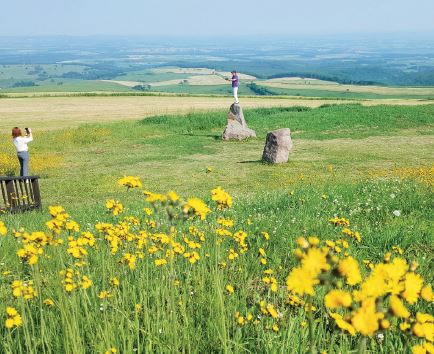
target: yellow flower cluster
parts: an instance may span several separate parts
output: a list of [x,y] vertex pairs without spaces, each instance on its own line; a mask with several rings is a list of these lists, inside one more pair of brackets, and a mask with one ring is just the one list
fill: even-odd
[[[385,330],[389,328],[392,318],[387,318],[388,314],[396,318],[409,319],[411,314],[404,303],[413,304],[421,297],[428,301],[433,301],[432,294],[429,293],[430,286],[426,285],[422,294],[423,280],[419,275],[411,271],[406,261],[401,258],[395,258],[389,263],[380,263],[374,266],[371,273],[362,281],[346,282],[350,285],[360,284],[358,288],[348,292],[340,290],[332,290],[324,297],[325,305],[329,308],[352,307],[353,311],[344,317],[338,314],[331,314],[339,328],[347,331],[353,335],[359,333],[365,336],[371,335],[381,328]],[[347,268],[359,269],[356,265],[357,261],[351,258],[351,265]],[[413,327],[413,331],[416,336],[419,329],[427,325],[418,327],[417,321]],[[418,333],[424,338],[425,328]],[[387,305],[384,310],[380,304]],[[404,330],[408,326],[403,326]]]
[[6,235],[8,231],[4,223],[5,222],[0,221],[0,236],[4,236]]
[[203,220],[206,218],[207,214],[211,212],[209,208],[201,199],[197,198],[191,198],[186,201],[188,202],[184,204],[183,209],[184,214],[190,215],[194,215],[199,216],[200,219]]
[[15,298],[19,298],[21,297],[26,300],[30,300],[37,296],[37,292],[34,289],[32,280],[25,282],[17,280],[14,280],[11,285],[12,293]]
[[96,241],[94,236],[91,232],[87,231],[82,233],[79,237],[75,238],[71,236],[68,237],[68,247],[67,251],[73,258],[77,259],[81,259],[88,255],[88,251],[87,251],[86,247],[93,247]]
[[217,221],[217,223],[224,227],[228,227],[229,228],[233,226],[234,225],[234,221],[230,219],[226,218],[227,219],[223,218],[218,218]]
[[63,239],[60,238],[56,239],[55,236],[60,234],[62,230],[66,230],[69,233],[79,231],[79,226],[75,221],[71,220],[69,215],[64,210],[61,206],[51,206],[49,209],[52,219],[45,224],[52,231],[51,235],[45,233],[40,231],[29,233],[22,230],[14,230],[14,236],[21,242],[22,246],[17,252],[18,256],[29,265],[35,265],[38,261],[39,257],[44,253],[43,248],[48,245],[53,246],[57,246],[63,243]]
[[123,206],[119,201],[112,199],[106,201],[106,208],[111,211],[114,216],[116,216],[122,213],[123,209]]
[[5,326],[7,329],[11,329],[15,327],[18,327],[22,325],[22,320],[21,316],[15,308],[11,307],[7,307],[6,310],[6,312],[7,318],[5,322]]
[[[55,281],[67,297],[81,296],[98,301],[105,308],[119,299],[119,278],[134,272],[141,272],[153,266],[155,274],[164,274],[164,278],[180,290],[186,284],[191,295],[195,291],[184,275],[214,266],[222,280],[217,285],[231,316],[238,308],[233,325],[241,330],[252,325],[277,333],[286,325],[290,313],[301,312],[301,327],[320,322],[315,317],[329,316],[338,331],[343,331],[353,336],[370,336],[390,329],[408,337],[412,336],[419,344],[413,347],[413,352],[429,352],[433,337],[434,320],[430,314],[422,312],[421,300],[434,302],[433,289],[416,273],[417,265],[402,258],[403,250],[397,246],[385,254],[382,262],[365,261],[366,268],[360,270],[361,261],[351,254],[350,243],[359,245],[362,241],[359,233],[349,229],[349,220],[337,217],[330,219],[330,223],[339,227],[336,239],[321,240],[316,236],[299,237],[296,241],[297,247],[294,252],[297,263],[290,271],[284,268],[284,262],[276,265],[269,233],[258,228],[253,217],[243,221],[232,218],[232,198],[219,187],[211,191],[211,199],[215,202],[213,210],[203,200],[195,198],[184,200],[174,192],[160,194],[144,191],[145,203],[136,214],[125,216],[122,204],[115,200],[107,201],[106,207],[114,214],[82,231],[79,226],[60,205],[48,208],[52,219],[45,224],[51,232],[18,230],[13,232],[18,245],[18,256],[29,264],[42,263],[26,274],[38,274],[49,257],[56,257],[63,270]],[[46,296],[44,287],[36,287],[26,276],[11,282],[13,301],[31,300],[38,296]],[[94,278],[94,259],[102,254],[112,264],[105,273],[106,279],[99,279],[94,285],[89,277]],[[6,319],[8,329],[21,325],[21,316],[11,310]],[[41,302],[47,311],[55,304],[61,304],[57,291]],[[242,285],[234,275],[247,269],[255,274]],[[239,299],[248,292],[247,308],[241,309]],[[175,299],[181,308],[188,301],[186,297]],[[142,305],[136,303],[135,313],[142,311]],[[125,180],[122,184],[129,188],[134,187]],[[6,226],[0,222],[0,233],[3,228],[7,234]],[[85,292],[79,291],[90,287],[96,290]],[[39,276],[35,280],[35,284],[40,285]],[[416,312],[412,305],[418,306]]]
[[[47,171],[47,169],[51,169],[59,166],[61,159],[59,154],[48,153],[44,152],[39,154],[37,153],[32,153],[32,157],[30,160],[30,164],[29,168],[31,172],[36,174],[38,173]],[[11,173],[19,171],[19,162],[17,158],[12,143],[11,148],[6,152],[0,152],[0,175],[7,175]]]
[[63,230],[70,232],[79,232],[79,227],[77,223],[71,219],[69,214],[67,214],[62,206],[50,206],[49,209],[50,214],[52,217],[52,219],[46,223],[47,227],[55,234],[59,234]]
[[219,210],[224,210],[224,209],[232,207],[233,201],[231,196],[219,186],[211,191],[212,195],[212,200],[216,202]]
[[322,272],[330,269],[330,265],[328,264],[327,259],[329,252],[329,247],[320,248],[316,247],[319,243],[319,239],[315,237],[310,237],[309,241],[303,238],[298,239],[297,243],[302,245],[303,249],[296,249],[295,253],[300,260],[300,266],[293,269],[289,275],[286,282],[288,290],[292,293],[300,296],[307,295],[314,295],[315,293],[314,287],[319,283],[319,277]]
[[142,187],[142,183],[139,177],[131,176],[126,176],[118,180],[118,185],[127,187],[127,189],[134,188],[140,188]]
[[361,236],[359,232],[357,231],[353,231],[348,228],[344,228],[343,230],[342,228],[342,233],[351,238],[353,238],[357,241],[360,242],[361,240]]
[[393,317],[406,320],[405,324],[400,328],[404,330],[410,328],[409,323],[413,323],[413,333],[417,336],[426,338],[426,334],[431,332],[431,339],[434,335],[434,327],[427,322],[422,323],[416,319],[408,322],[411,317],[411,313],[404,302],[410,305],[414,304],[421,298],[430,302],[434,301],[430,284],[423,286],[423,278],[411,270],[405,259],[401,258],[395,258],[389,262],[385,262],[374,265],[369,275],[362,280],[357,261],[351,257],[347,257],[339,262],[338,268],[341,275],[347,277],[347,284],[351,286],[358,285],[358,288],[347,291],[336,289],[330,291],[324,298],[325,306],[330,309],[339,308],[349,308],[353,310],[344,316],[336,313],[331,313],[332,318],[334,318],[337,326],[353,335],[359,333],[364,336],[372,335],[380,329],[385,330],[389,328]]
[[382,178],[394,178],[398,177],[402,180],[417,180],[432,186],[434,185],[434,165],[430,166],[422,167],[395,167],[391,169],[373,170],[369,172],[370,177],[375,179]]
[[329,222],[335,225],[336,226],[346,226],[346,227],[350,226],[350,224],[349,220],[343,217],[342,218],[336,217],[329,219]]
[[421,345],[416,345],[412,347],[412,353],[415,354],[434,354],[434,345],[431,343],[425,342]]
[[[414,319],[406,305],[413,305],[421,298],[429,302],[434,300],[432,289],[429,284],[425,284],[421,276],[414,272],[418,264],[410,266],[405,259],[397,257],[392,259],[392,253],[386,253],[383,262],[377,264],[371,263],[370,272],[367,276],[363,277],[357,260],[348,254],[348,251],[342,252],[342,248],[348,249],[349,245],[346,241],[340,239],[336,241],[328,240],[322,243],[315,237],[299,237],[296,242],[299,247],[295,250],[295,254],[299,260],[299,266],[293,268],[287,278],[287,288],[290,293],[288,302],[294,306],[299,306],[305,303],[299,298],[307,295],[310,300],[316,294],[315,287],[322,285],[326,285],[331,288],[323,298],[325,308],[338,311],[328,313],[334,319],[336,326],[352,335],[371,336],[381,329],[386,330],[399,319],[405,319],[400,325],[401,330],[411,330],[414,335],[431,342],[434,335],[434,327],[433,322],[427,314],[418,313]],[[328,221],[337,226],[349,227],[349,220],[342,218],[333,218]],[[360,243],[360,238],[351,230],[344,228],[343,232]],[[393,248],[394,252],[399,253],[402,249]],[[345,285],[341,282],[342,277],[345,281]]]
[[90,280],[88,276],[84,275],[81,276],[80,271],[71,269],[72,268],[68,268],[68,269],[60,271],[59,275],[63,276],[63,280],[62,283],[64,287],[64,290],[69,293],[79,288],[86,289],[87,289],[92,285],[92,281]]
[[17,251],[17,255],[24,261],[26,261],[28,265],[33,265],[37,263],[39,258],[43,253],[43,248],[48,245],[55,245],[63,243],[61,239],[55,241],[53,235],[49,235],[43,232],[38,231],[30,233],[28,233],[23,230],[14,230],[14,234],[15,238],[21,242],[22,248]]

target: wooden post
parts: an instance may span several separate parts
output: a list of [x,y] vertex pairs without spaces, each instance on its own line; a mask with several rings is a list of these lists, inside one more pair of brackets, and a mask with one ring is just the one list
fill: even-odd
[[40,211],[42,208],[42,206],[40,192],[38,178],[36,177],[37,178],[32,178],[31,183],[32,183],[33,195],[35,204],[35,208],[36,206]]
[[11,180],[6,180],[6,187],[7,197],[9,209],[12,209],[14,205],[14,193],[15,195],[14,188],[14,183],[13,179],[9,179]]

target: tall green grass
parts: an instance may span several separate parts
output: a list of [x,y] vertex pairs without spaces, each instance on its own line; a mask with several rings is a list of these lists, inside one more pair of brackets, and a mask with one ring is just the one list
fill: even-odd
[[[234,195],[235,206],[224,214],[236,221],[236,228],[247,231],[250,251],[223,270],[218,264],[232,247],[228,242],[217,246],[213,230],[218,212],[214,211],[207,221],[194,223],[204,231],[207,239],[201,250],[201,260],[195,265],[180,261],[161,268],[155,267],[151,256],[146,255],[134,271],[118,264],[120,255],[113,257],[102,239],[98,241],[98,250],[89,254],[89,265],[80,270],[93,280],[92,288],[72,294],[65,294],[58,272],[74,263],[62,248],[53,248],[32,268],[20,262],[15,253],[20,246],[11,234],[0,238],[0,353],[102,353],[114,346],[120,353],[147,352],[198,352],[202,353],[235,352],[305,352],[310,348],[305,314],[285,305],[285,279],[295,262],[292,251],[296,237],[314,235],[323,240],[342,236],[327,221],[335,215],[347,216],[362,236],[362,242],[351,246],[351,252],[360,260],[381,261],[385,252],[399,244],[405,251],[404,256],[419,263],[419,271],[428,282],[432,282],[434,209],[430,170],[424,178],[414,180],[398,174],[379,179],[368,174],[371,168],[391,170],[391,166],[428,167],[432,164],[433,106],[401,107],[368,107],[345,105],[310,109],[303,107],[245,110],[248,125],[257,131],[259,138],[245,142],[221,142],[219,136],[226,122],[226,112],[200,113],[183,116],[160,116],[133,122],[88,125],[75,129],[38,134],[31,153],[40,154],[56,150],[63,160],[62,167],[46,171],[41,182],[44,210],[51,204],[62,204],[83,229],[92,229],[96,222],[117,220],[108,214],[103,204],[107,198],[116,198],[126,205],[125,215],[134,215],[143,220],[143,196],[137,191],[126,192],[115,185],[116,180],[126,174],[140,175],[146,189],[165,192],[173,188],[185,197],[200,196],[210,203],[209,190],[219,184]],[[265,165],[259,161],[266,132],[279,127],[291,127],[296,148],[288,164],[277,166]],[[328,317],[315,311],[315,333],[317,348],[332,353],[347,353],[357,347],[360,337],[351,338],[335,331]],[[284,315],[278,334],[266,328],[266,319],[260,325],[240,327],[235,323],[234,313],[251,311],[264,297],[274,303]],[[263,269],[258,260],[257,251],[264,243],[260,231],[269,231],[271,238],[266,250],[269,267],[276,271],[280,289],[278,294],[269,293],[259,285]],[[44,230],[49,216],[46,211],[0,216],[10,230],[24,228],[28,231]],[[374,353],[408,352],[411,342],[396,332],[389,332],[383,342],[371,337],[367,348]],[[34,280],[39,298],[27,302],[12,298],[10,283],[17,280]],[[3,327],[6,306],[14,306],[23,316],[24,325],[10,332]],[[110,289],[109,278],[117,276],[122,283],[110,299],[98,299],[99,291]],[[342,141],[350,139],[358,146],[353,151],[341,145]],[[54,299],[55,307],[47,307],[41,303],[46,298]],[[226,284],[235,285],[234,295],[226,295]],[[385,145],[398,146],[403,141],[409,145],[393,151]],[[430,308],[419,303],[415,309],[429,313]],[[366,151],[366,142],[377,142]],[[180,286],[174,286],[174,279],[180,279]],[[176,225],[187,232],[187,225]]]

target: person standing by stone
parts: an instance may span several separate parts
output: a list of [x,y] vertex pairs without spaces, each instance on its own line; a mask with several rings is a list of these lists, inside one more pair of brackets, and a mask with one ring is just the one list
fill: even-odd
[[17,151],[17,155],[20,165],[20,176],[29,176],[29,157],[28,148],[27,144],[33,140],[32,132],[30,128],[26,128],[26,136],[23,136],[20,128],[14,127],[12,131],[13,144],[15,145]]
[[231,79],[227,79],[227,80],[232,82],[232,87],[235,104],[238,104],[239,102],[238,96],[239,78],[236,71],[234,69],[231,73],[232,75]]

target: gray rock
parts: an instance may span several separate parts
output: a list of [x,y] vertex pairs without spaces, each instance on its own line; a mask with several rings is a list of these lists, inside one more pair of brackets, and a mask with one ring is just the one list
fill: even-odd
[[256,134],[254,130],[248,128],[243,114],[242,107],[238,104],[232,104],[228,113],[228,121],[225,130],[222,135],[222,140],[243,140],[250,137],[256,137]]
[[274,163],[284,163],[288,161],[289,151],[292,149],[293,145],[290,133],[290,129],[286,128],[282,128],[268,133],[267,136],[262,158],[263,161]]

